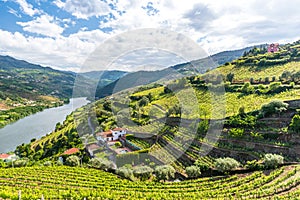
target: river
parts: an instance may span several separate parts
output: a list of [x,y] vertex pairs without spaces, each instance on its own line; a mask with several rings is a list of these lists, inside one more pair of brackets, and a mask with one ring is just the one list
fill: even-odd
[[0,129],[0,153],[8,152],[10,151],[14,151],[17,146],[23,143],[29,143],[31,139],[35,138],[38,139],[54,130],[57,123],[65,120],[66,116],[76,109],[85,105],[90,102],[85,98],[73,98],[75,99],[70,99],[70,103],[59,107],[51,108],[45,110],[21,119]]

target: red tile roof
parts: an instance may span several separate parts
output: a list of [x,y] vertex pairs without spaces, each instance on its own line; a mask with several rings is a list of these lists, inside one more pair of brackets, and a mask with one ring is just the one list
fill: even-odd
[[112,137],[112,132],[110,131],[106,131],[108,132],[101,132],[96,134],[96,136],[110,137]]
[[0,159],[6,159],[10,157],[12,155],[6,154],[0,154]]
[[69,155],[79,152],[79,148],[72,148],[67,150],[62,154],[65,155]]
[[100,146],[94,143],[94,144],[87,145],[89,146],[87,148],[91,150],[99,149],[100,147]]
[[114,128],[113,131],[121,131],[126,129],[122,128],[116,127],[118,128]]

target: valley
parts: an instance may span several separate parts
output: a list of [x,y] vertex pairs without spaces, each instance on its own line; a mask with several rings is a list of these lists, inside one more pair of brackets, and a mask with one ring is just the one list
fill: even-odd
[[[269,53],[263,48],[256,47],[244,52],[242,56],[224,64],[203,74],[190,74],[172,79],[164,79],[139,86],[131,83],[120,90],[75,110],[48,135],[17,147],[15,153],[20,159],[0,163],[4,169],[0,176],[0,198],[17,198],[20,189],[24,199],[38,198],[42,196],[49,198],[69,198],[100,197],[117,199],[128,198],[146,198],[158,199],[241,198],[250,199],[257,198],[284,199],[297,197],[300,190],[298,176],[299,165],[300,131],[299,127],[300,89],[298,75],[299,58],[297,42],[281,46],[277,53]],[[34,176],[33,170],[40,171],[41,177]],[[49,181],[48,174],[54,174],[53,182]],[[136,74],[126,74],[123,81]],[[25,183],[31,183],[25,188]],[[55,183],[60,183],[58,189]]]

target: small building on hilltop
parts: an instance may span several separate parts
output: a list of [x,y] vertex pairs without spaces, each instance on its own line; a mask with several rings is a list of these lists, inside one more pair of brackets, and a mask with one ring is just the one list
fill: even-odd
[[277,43],[274,44],[273,42],[272,44],[268,45],[268,52],[270,53],[274,53],[279,51],[279,44]]
[[14,160],[12,159],[17,159],[17,156],[14,154],[7,154],[3,153],[5,154],[0,154],[0,160],[4,160],[2,161],[7,162]]

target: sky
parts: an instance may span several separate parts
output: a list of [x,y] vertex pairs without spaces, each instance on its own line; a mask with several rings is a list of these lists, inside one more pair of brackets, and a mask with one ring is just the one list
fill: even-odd
[[[145,28],[166,30],[181,34],[195,43],[209,55],[226,50],[238,49],[254,45],[277,42],[282,44],[299,40],[300,25],[299,0],[292,0],[288,1],[278,0],[263,1],[257,0],[189,0],[185,1],[165,0],[58,0],[51,1],[41,0],[0,0],[0,55],[7,55],[33,63],[52,67],[57,69],[75,71],[85,71],[81,68],[93,52],[106,42],[110,42],[113,38],[128,32]],[[146,48],[128,52],[117,57],[109,68],[130,71],[145,69],[149,66],[153,69],[158,69],[179,63],[185,60],[173,52],[169,51]],[[102,65],[97,67],[101,69]]]

